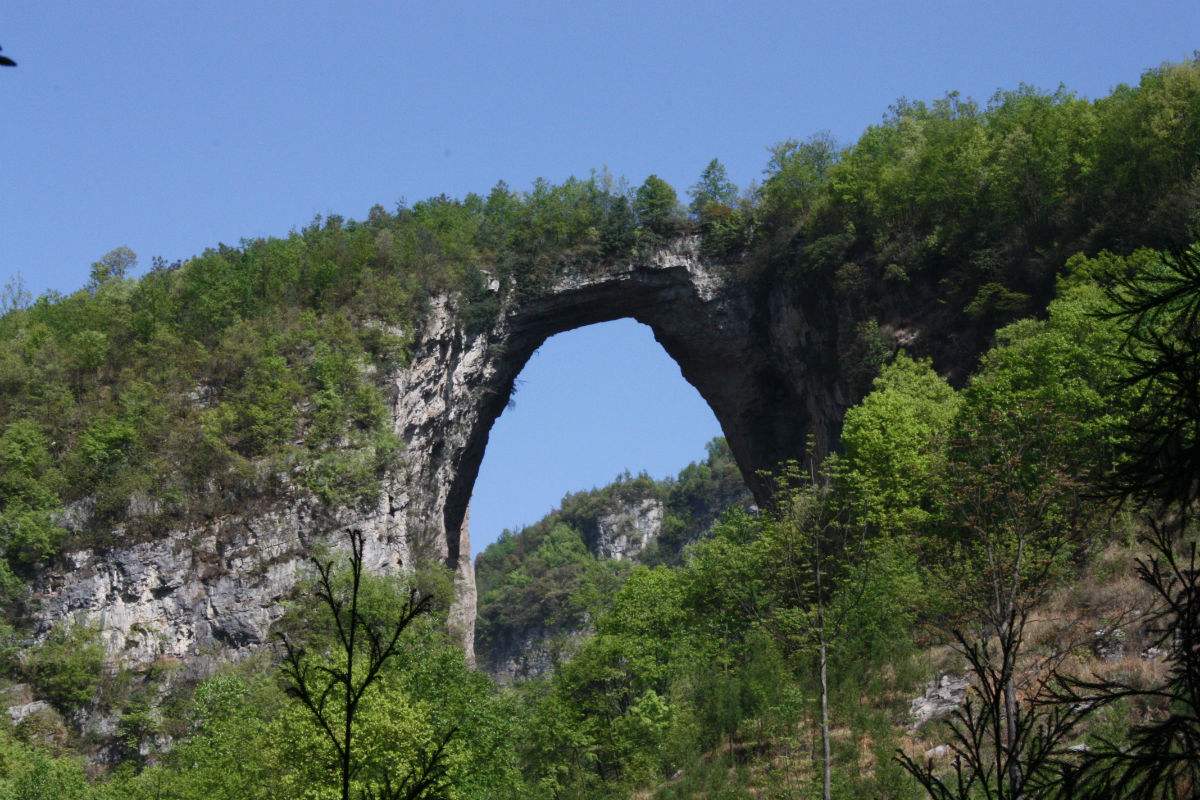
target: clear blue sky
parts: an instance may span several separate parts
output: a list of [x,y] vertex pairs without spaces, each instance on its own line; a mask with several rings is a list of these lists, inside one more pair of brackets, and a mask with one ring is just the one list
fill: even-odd
[[[323,212],[361,218],[372,204],[486,190],[500,179],[524,188],[540,175],[555,180],[605,165],[636,183],[654,171],[684,190],[708,160],[719,156],[740,184],[758,178],[770,143],[826,130],[848,143],[899,97],[931,98],[953,88],[981,99],[1023,81],[1050,89],[1060,83],[1093,97],[1163,61],[1185,58],[1200,44],[1200,4],[1196,0],[960,2],[568,3],[63,2],[8,0],[0,8],[0,44],[21,66],[0,72],[0,283],[19,271],[30,288],[69,290],[83,284],[91,261],[116,245],[127,244],[143,257],[185,258],[214,243],[285,232]],[[493,435],[473,509],[476,550],[506,525],[530,521],[555,504],[564,491],[603,483],[623,467],[666,475],[700,454],[716,423],[643,328],[619,322],[552,339],[528,366],[516,409],[505,414]]]

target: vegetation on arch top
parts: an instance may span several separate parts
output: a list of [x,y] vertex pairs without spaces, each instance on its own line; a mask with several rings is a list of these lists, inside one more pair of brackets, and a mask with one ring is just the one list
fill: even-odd
[[286,236],[214,248],[180,265],[155,264],[140,280],[128,278],[135,256],[121,247],[95,263],[88,286],[70,295],[50,294],[34,300],[11,286],[0,326],[0,544],[5,554],[5,583],[60,551],[66,518],[79,542],[103,542],[124,521],[124,536],[157,521],[214,515],[286,492],[307,492],[334,506],[370,502],[400,446],[387,425],[384,374],[405,360],[407,340],[429,297],[445,291],[457,296],[463,325],[476,330],[495,314],[499,299],[487,290],[489,275],[501,278],[502,291],[534,292],[559,270],[625,256],[686,231],[699,232],[706,254],[774,287],[821,287],[871,334],[871,322],[919,317],[940,363],[969,364],[998,325],[1042,309],[1067,258],[1077,252],[1180,247],[1196,235],[1200,196],[1200,61],[1164,66],[1096,101],[1024,87],[996,94],[984,107],[953,94],[931,103],[901,101],[854,144],[841,150],[825,135],[774,146],[761,185],[739,192],[716,160],[706,167],[683,208],[673,187],[653,175],[634,191],[601,175],[514,192],[501,183],[486,196],[436,197],[390,213],[377,206],[361,223],[330,215]]

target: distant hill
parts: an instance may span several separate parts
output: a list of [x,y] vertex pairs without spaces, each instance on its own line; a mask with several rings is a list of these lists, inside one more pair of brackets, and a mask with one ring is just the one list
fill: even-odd
[[476,558],[476,579],[479,595],[475,646],[478,664],[499,680],[511,681],[543,674],[564,657],[620,585],[632,564],[678,564],[685,546],[705,535],[722,512],[734,507],[749,508],[753,502],[724,439],[718,437],[706,445],[706,458],[683,468],[676,477],[658,481],[643,473],[635,476],[626,472],[604,487],[565,495],[560,506],[535,523],[517,531],[506,531]]

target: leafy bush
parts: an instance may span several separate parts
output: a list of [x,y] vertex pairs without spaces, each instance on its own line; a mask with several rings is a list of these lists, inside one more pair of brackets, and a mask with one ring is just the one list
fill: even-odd
[[[59,493],[62,487],[62,477],[53,464],[48,441],[40,426],[31,419],[21,419],[8,424],[0,435],[0,551],[8,561],[1,570],[23,570],[39,563],[56,552],[65,532],[55,523],[55,512],[60,508]],[[6,588],[0,585],[0,594]]]
[[65,712],[71,712],[86,705],[93,700],[102,678],[105,665],[105,650],[98,638],[98,630],[84,625],[58,625],[45,641],[31,651],[26,668],[31,681],[39,693]]
[[0,800],[88,800],[95,797],[87,783],[81,760],[67,757],[55,757],[40,748],[12,740],[6,733],[0,733]]

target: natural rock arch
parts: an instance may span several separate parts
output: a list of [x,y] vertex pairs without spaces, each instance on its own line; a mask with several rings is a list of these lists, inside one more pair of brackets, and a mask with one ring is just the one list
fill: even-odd
[[353,528],[366,534],[368,568],[381,572],[400,572],[423,559],[439,559],[455,571],[456,596],[450,620],[471,657],[476,602],[466,511],[491,428],[510,398],[516,377],[537,347],[555,333],[626,316],[646,324],[714,412],[750,489],[761,504],[768,499],[768,481],[759,474],[803,453],[810,432],[819,452],[829,449],[851,395],[838,360],[839,327],[847,325],[827,289],[751,280],[702,257],[695,239],[683,239],[645,258],[563,271],[559,278],[537,292],[504,291],[493,281],[499,312],[485,330],[467,330],[452,297],[435,297],[414,336],[410,364],[394,373],[393,424],[407,445],[400,466],[383,481],[385,490],[374,510],[331,513],[303,497],[267,510],[241,513],[161,532],[153,538],[108,548],[73,551],[37,579],[39,631],[74,617],[97,624],[111,656],[128,664],[147,664],[164,657],[185,661],[191,674],[204,674],[220,661],[241,659],[265,644],[315,545],[342,541],[341,531]]
[[756,288],[756,283],[735,277],[729,268],[702,259],[696,241],[688,238],[645,258],[570,272],[531,296],[505,292],[495,321],[482,332],[465,332],[449,299],[435,301],[414,343],[412,362],[399,377],[395,414],[397,430],[407,443],[405,470],[394,479],[388,508],[403,517],[407,543],[419,552],[438,556],[457,571],[457,602],[452,620],[470,648],[474,621],[475,594],[470,555],[468,505],[492,426],[509,401],[516,378],[535,350],[553,334],[627,316],[646,325],[714,412],[749,488],[761,505],[769,499],[769,481],[761,474],[788,459],[802,456],[810,432],[820,452],[829,449],[847,402],[836,367],[836,329],[819,307],[807,310],[802,298]]

